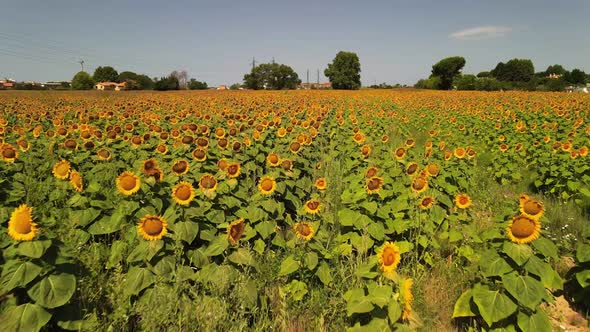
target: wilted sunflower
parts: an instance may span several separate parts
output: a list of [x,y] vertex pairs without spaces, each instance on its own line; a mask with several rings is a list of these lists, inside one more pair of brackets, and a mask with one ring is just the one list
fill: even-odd
[[146,240],[152,241],[155,240],[160,240],[163,236],[167,234],[167,227],[168,225],[166,221],[163,217],[154,215],[147,215],[142,218],[138,224],[138,233]]
[[297,237],[303,240],[308,241],[312,238],[314,234],[314,230],[310,223],[306,222],[299,222],[295,224],[294,224],[293,228],[295,233]]
[[185,160],[178,160],[173,164],[172,168],[172,172],[178,176],[181,176],[185,174],[189,171],[189,163]]
[[291,152],[296,154],[297,153],[301,150],[301,144],[299,142],[295,141],[291,142],[293,143],[290,143],[289,148]]
[[316,214],[320,212],[321,204],[318,200],[315,199],[311,199],[307,201],[304,206],[305,211],[310,214]]
[[23,139],[19,139],[17,142],[17,145],[19,149],[21,152],[25,152],[29,150],[30,146],[29,142],[28,141]]
[[415,162],[409,162],[406,168],[406,175],[411,176],[412,176],[416,175],[419,169],[419,167],[417,163]]
[[411,138],[410,138],[406,140],[405,144],[406,148],[410,148],[414,146],[415,144],[415,140]]
[[219,159],[217,163],[217,166],[220,171],[226,171],[227,167],[228,167],[229,163],[226,159]]
[[465,157],[466,153],[466,149],[462,147],[456,147],[454,151],[454,156],[457,158],[461,159]]
[[198,137],[196,141],[197,146],[202,149],[206,149],[209,145],[209,140],[205,137]]
[[39,232],[39,230],[36,223],[33,222],[32,207],[27,206],[26,204],[22,204],[17,208],[12,213],[8,223],[8,233],[11,238],[17,241],[32,241]]
[[524,244],[529,243],[535,240],[539,237],[541,228],[541,224],[538,220],[532,219],[524,215],[518,215],[511,220],[507,228],[507,233],[509,238],[512,242],[520,244]]
[[62,160],[54,164],[54,166],[52,172],[54,176],[58,179],[62,179],[63,180],[68,178],[70,171],[70,163],[67,161],[62,159]]
[[416,193],[421,193],[425,191],[428,187],[428,183],[426,178],[421,176],[418,176],[413,179],[411,186],[412,191]]
[[397,161],[398,160],[403,160],[406,154],[406,149],[402,147],[395,149],[394,155]]
[[243,218],[234,221],[229,225],[227,229],[228,237],[229,240],[232,245],[236,245],[242,236],[244,232],[245,228],[245,223]]
[[268,176],[264,176],[259,180],[258,187],[259,191],[264,195],[270,195],[275,191],[276,187],[276,182],[273,177]]
[[204,174],[200,179],[199,183],[199,187],[205,194],[209,194],[214,192],[216,189],[218,185],[218,183],[214,176],[210,174]]
[[426,170],[428,175],[432,177],[436,177],[439,173],[440,171],[440,167],[439,165],[435,163],[430,163],[432,164],[427,165]]
[[226,172],[229,178],[235,178],[239,176],[241,172],[241,165],[238,163],[231,163],[227,166],[226,171]]
[[142,168],[142,172],[147,176],[151,176],[154,171],[157,167],[157,163],[155,159],[150,159],[143,161]]
[[141,183],[140,178],[133,173],[129,171],[125,171],[117,177],[116,182],[116,186],[119,192],[127,196],[131,195],[137,192],[140,188]]
[[281,162],[281,168],[285,171],[287,172],[292,171],[293,167],[293,162],[291,160],[287,159],[283,159]]
[[172,190],[172,197],[175,202],[180,205],[189,205],[193,200],[195,196],[195,190],[191,183],[183,181],[177,184]]
[[272,167],[276,167],[280,165],[280,158],[276,153],[272,152],[270,153],[269,153],[266,159],[267,166],[268,165]]
[[413,301],[414,297],[411,289],[413,285],[413,279],[408,278],[403,280],[400,284],[400,294],[402,299],[404,303],[404,308],[402,312],[402,320],[407,321],[412,313],[412,309],[411,305]]
[[387,275],[391,275],[395,270],[400,263],[401,257],[400,250],[395,243],[385,242],[383,246],[379,249],[377,253],[381,271]]
[[74,189],[78,192],[82,192],[83,188],[83,180],[81,175],[78,171],[74,170],[73,169],[70,173],[69,177],[70,179],[70,183]]
[[196,148],[192,153],[193,158],[198,161],[205,161],[207,158],[207,154],[205,150],[198,148]]
[[455,196],[455,204],[458,208],[463,209],[465,209],[471,206],[472,202],[470,198],[467,194],[461,193]]
[[384,182],[383,178],[375,176],[374,176],[366,180],[366,189],[367,193],[371,194],[378,193],[382,186]]
[[323,176],[322,178],[318,178],[315,182],[315,187],[320,190],[325,190],[327,187],[327,182],[325,178]]
[[435,199],[431,196],[428,195],[421,199],[419,206],[422,209],[427,209],[431,208],[434,204],[435,203]]
[[544,213],[544,207],[542,203],[535,199],[531,198],[529,198],[520,201],[520,212],[524,215],[532,219],[539,220]]

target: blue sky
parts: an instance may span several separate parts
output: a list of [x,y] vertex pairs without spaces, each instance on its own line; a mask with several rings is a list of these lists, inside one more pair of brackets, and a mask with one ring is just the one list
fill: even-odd
[[590,1],[355,1],[229,1],[110,1],[61,1],[0,0],[0,77],[11,77],[21,80],[69,80],[80,68],[79,59],[84,59],[86,71],[92,72],[99,65],[111,65],[119,71],[129,70],[147,74],[151,77],[166,75],[176,69],[186,69],[191,76],[214,85],[241,82],[244,74],[249,71],[253,56],[259,62],[275,61],[290,65],[305,82],[307,68],[313,82],[320,68],[320,81],[325,81],[323,70],[339,50],[356,52],[360,57],[362,82],[366,85],[383,82],[413,84],[419,79],[429,75],[432,64],[444,57],[458,55],[466,57],[465,73],[475,73],[493,68],[498,62],[516,58],[531,58],[537,71],[545,70],[548,65],[558,63],[569,69],[578,68],[590,73]]

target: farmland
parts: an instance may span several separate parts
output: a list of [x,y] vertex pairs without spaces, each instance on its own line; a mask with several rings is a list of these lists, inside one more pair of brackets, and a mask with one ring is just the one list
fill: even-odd
[[551,331],[556,326],[548,305],[562,294],[583,317],[590,306],[590,162],[590,97],[580,94],[508,92],[500,93],[399,90],[365,90],[354,92],[322,91],[261,92],[246,91],[83,93],[12,92],[0,93],[0,325],[7,331],[68,330],[108,331],[301,330],[438,330],[503,328],[526,331]]

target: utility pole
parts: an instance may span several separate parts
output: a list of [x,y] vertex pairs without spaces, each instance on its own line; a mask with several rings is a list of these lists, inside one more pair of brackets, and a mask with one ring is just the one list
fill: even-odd
[[320,77],[319,79],[320,72],[318,68],[317,71],[317,80],[318,88],[320,83]]
[[81,65],[81,71],[84,71],[84,61],[82,58],[79,62]]
[[309,69],[307,69],[307,88],[309,88]]
[[254,57],[253,56],[252,65],[252,70],[254,70],[256,62]]
[[273,66],[275,64],[275,60],[273,56],[272,61]]

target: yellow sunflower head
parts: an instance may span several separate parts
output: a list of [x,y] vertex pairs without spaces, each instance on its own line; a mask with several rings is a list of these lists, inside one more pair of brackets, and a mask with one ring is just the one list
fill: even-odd
[[381,188],[383,185],[384,181],[382,177],[381,177],[374,176],[366,180],[366,189],[367,193],[371,194],[378,193]]
[[193,158],[198,161],[204,161],[207,159],[207,155],[206,151],[200,148],[196,148],[192,153]]
[[280,165],[280,161],[281,161],[279,157],[276,153],[272,152],[274,153],[269,153],[269,154],[266,159],[267,165],[271,166],[272,167],[276,167]]
[[228,238],[230,242],[232,245],[236,245],[242,236],[244,232],[245,228],[245,222],[243,218],[234,221],[229,225],[227,230],[228,234]]
[[214,176],[210,174],[204,174],[200,179],[199,183],[199,187],[205,194],[212,193],[217,189],[218,183]]
[[160,240],[163,236],[167,234],[167,227],[168,225],[166,221],[163,217],[154,215],[147,215],[142,218],[138,224],[138,233],[146,240],[152,241],[155,240]]
[[297,222],[293,227],[293,229],[297,237],[303,240],[308,241],[312,238],[315,232],[312,226],[309,222]]
[[53,168],[52,172],[55,177],[59,179],[67,179],[69,175],[70,171],[70,163],[67,161],[62,159],[62,160],[56,163]]
[[461,159],[465,157],[466,153],[466,149],[462,147],[456,147],[454,151],[454,156],[457,158]]
[[319,201],[315,199],[311,199],[307,201],[304,206],[305,211],[310,214],[316,214],[320,212],[321,205],[320,201]]
[[301,143],[300,143],[297,141],[292,141],[294,142],[290,143],[289,148],[291,152],[296,154],[297,153],[301,150]]
[[146,176],[150,176],[157,167],[157,163],[155,159],[150,159],[143,161],[142,170],[142,171]]
[[428,187],[428,183],[426,178],[421,176],[418,176],[413,179],[411,187],[412,191],[416,193],[421,193],[425,191]]
[[372,166],[368,168],[365,174],[365,178],[371,178],[377,176],[378,170],[378,168],[374,166]]
[[327,182],[325,178],[323,177],[319,178],[315,181],[315,187],[320,190],[325,190],[327,187]]
[[528,198],[520,201],[520,212],[524,215],[532,219],[537,220],[541,218],[544,213],[544,208],[543,204],[539,201],[532,198]]
[[277,185],[276,182],[274,178],[269,176],[264,176],[259,180],[258,187],[259,191],[264,195],[271,195],[275,190]]
[[463,209],[465,209],[469,207],[472,203],[471,199],[468,195],[464,193],[459,193],[461,194],[456,195],[455,200],[455,204],[458,208]]
[[97,156],[99,160],[110,160],[112,156],[110,150],[109,150],[105,148],[102,148],[97,151]]
[[403,160],[406,154],[406,149],[402,147],[398,148],[397,148],[394,153],[394,158],[395,156],[396,160]]
[[436,177],[439,173],[440,171],[440,167],[439,165],[435,163],[430,163],[432,164],[427,165],[426,170],[428,175],[432,177]]
[[172,190],[172,197],[175,202],[180,205],[189,205],[193,200],[195,196],[195,190],[193,186],[188,182],[183,181],[177,184]]
[[378,250],[377,253],[381,271],[387,275],[391,275],[395,270],[400,263],[401,257],[400,250],[395,243],[387,242]]
[[11,238],[17,241],[32,241],[39,232],[39,230],[36,223],[33,222],[32,207],[27,206],[26,204],[22,204],[17,208],[12,213],[8,223],[8,233]]
[[225,159],[221,159],[217,161],[217,166],[220,171],[226,171],[229,164],[229,162]]
[[409,176],[413,176],[417,174],[419,170],[419,165],[415,162],[409,162],[406,168],[406,174]]
[[539,237],[541,228],[541,223],[537,220],[533,219],[521,214],[513,218],[510,222],[507,228],[507,233],[509,238],[512,242],[520,244],[524,244],[529,243],[535,240]]
[[140,188],[141,182],[140,178],[133,173],[129,171],[125,171],[117,177],[116,182],[116,186],[119,192],[127,196],[131,195],[137,192]]
[[402,320],[407,321],[410,317],[412,313],[412,309],[411,305],[413,301],[414,297],[411,289],[413,285],[413,279],[409,278],[405,278],[400,284],[400,296],[404,303],[404,308],[402,314]]
[[82,192],[83,188],[83,179],[81,175],[78,171],[74,170],[72,170],[69,177],[70,179],[70,183],[74,189],[78,192]]
[[427,209],[431,208],[434,204],[435,203],[435,199],[432,196],[428,195],[421,199],[419,206],[422,209]]
[[175,162],[172,167],[172,171],[175,175],[180,176],[184,175],[185,174],[189,171],[189,165],[188,161],[184,160],[179,160]]
[[236,178],[240,175],[241,171],[241,167],[240,163],[231,163],[227,166],[226,171],[226,172],[229,178]]

